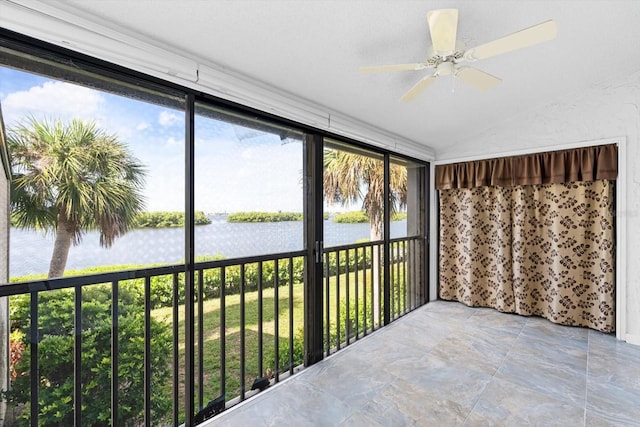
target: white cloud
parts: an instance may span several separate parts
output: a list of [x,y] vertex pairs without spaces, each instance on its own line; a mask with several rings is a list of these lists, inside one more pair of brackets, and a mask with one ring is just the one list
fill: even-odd
[[158,121],[159,124],[164,127],[168,127],[183,122],[184,118],[177,115],[168,111],[164,110],[159,114]]
[[175,138],[171,137],[169,138],[168,138],[166,142],[166,146],[170,146],[169,147],[178,145],[178,141]]
[[26,116],[33,115],[38,118],[57,119],[67,120],[71,118],[89,119],[95,120],[101,104],[104,102],[104,98],[97,92],[87,88],[63,82],[46,81],[42,85],[32,87],[27,90],[10,93],[2,100],[3,109],[6,113],[6,122],[10,125],[21,120]]
[[142,131],[150,127],[150,124],[146,122],[141,122],[136,126],[136,130],[141,131]]

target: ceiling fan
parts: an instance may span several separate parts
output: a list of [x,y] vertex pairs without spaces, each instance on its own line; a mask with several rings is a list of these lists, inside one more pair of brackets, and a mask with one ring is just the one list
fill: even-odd
[[406,93],[401,98],[402,102],[412,100],[439,77],[453,75],[465,83],[479,90],[484,91],[491,89],[500,83],[501,79],[476,68],[459,65],[465,62],[470,62],[491,57],[554,39],[557,32],[556,24],[552,19],[473,48],[466,49],[463,43],[456,40],[458,17],[458,9],[441,9],[427,12],[427,17],[432,43],[428,50],[427,58],[424,62],[416,63],[364,67],[360,68],[360,73],[418,70],[433,68],[435,72],[422,78]]

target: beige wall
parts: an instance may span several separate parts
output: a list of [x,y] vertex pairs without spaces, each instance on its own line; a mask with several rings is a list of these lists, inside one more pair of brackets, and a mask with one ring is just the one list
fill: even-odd
[[626,340],[640,345],[640,262],[640,147],[640,71],[620,79],[601,83],[585,91],[562,96],[543,106],[531,109],[499,126],[483,132],[472,138],[451,144],[448,148],[437,153],[437,161],[451,159],[528,149],[618,137],[626,137],[626,157],[623,161],[626,167],[626,194],[621,195],[626,203],[626,210],[617,212],[617,218],[626,220],[626,248],[618,247],[619,251],[625,253],[626,279],[624,283],[618,283],[618,289],[623,286],[626,293],[626,305],[618,308],[626,314]]

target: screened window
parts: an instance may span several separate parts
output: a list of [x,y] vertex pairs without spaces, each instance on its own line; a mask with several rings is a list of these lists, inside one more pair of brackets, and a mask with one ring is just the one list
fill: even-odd
[[163,93],[93,74],[89,71],[2,49],[0,55],[0,100],[12,162],[13,179],[10,244],[10,277],[14,279],[30,275],[84,274],[88,268],[176,263],[184,258],[184,107],[180,94]]

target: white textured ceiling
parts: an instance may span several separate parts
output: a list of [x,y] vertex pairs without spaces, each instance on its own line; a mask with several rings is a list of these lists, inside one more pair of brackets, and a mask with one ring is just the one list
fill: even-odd
[[[54,1],[46,0],[48,4],[113,27],[136,33],[172,50],[240,72],[253,78],[417,142],[439,149],[499,124],[518,114],[551,103],[554,99],[582,91],[595,84],[640,70],[640,0],[563,1],[470,1],[401,1],[239,0],[231,1],[87,0]],[[481,93],[449,77],[439,79],[412,102],[402,102],[398,99],[429,70],[362,75],[357,71],[360,66],[424,61],[430,40],[426,17],[428,10],[451,7],[459,9],[458,38],[471,47],[550,19],[557,21],[558,35],[555,40],[504,55],[476,62],[474,66],[503,79],[503,83],[490,92]]]

